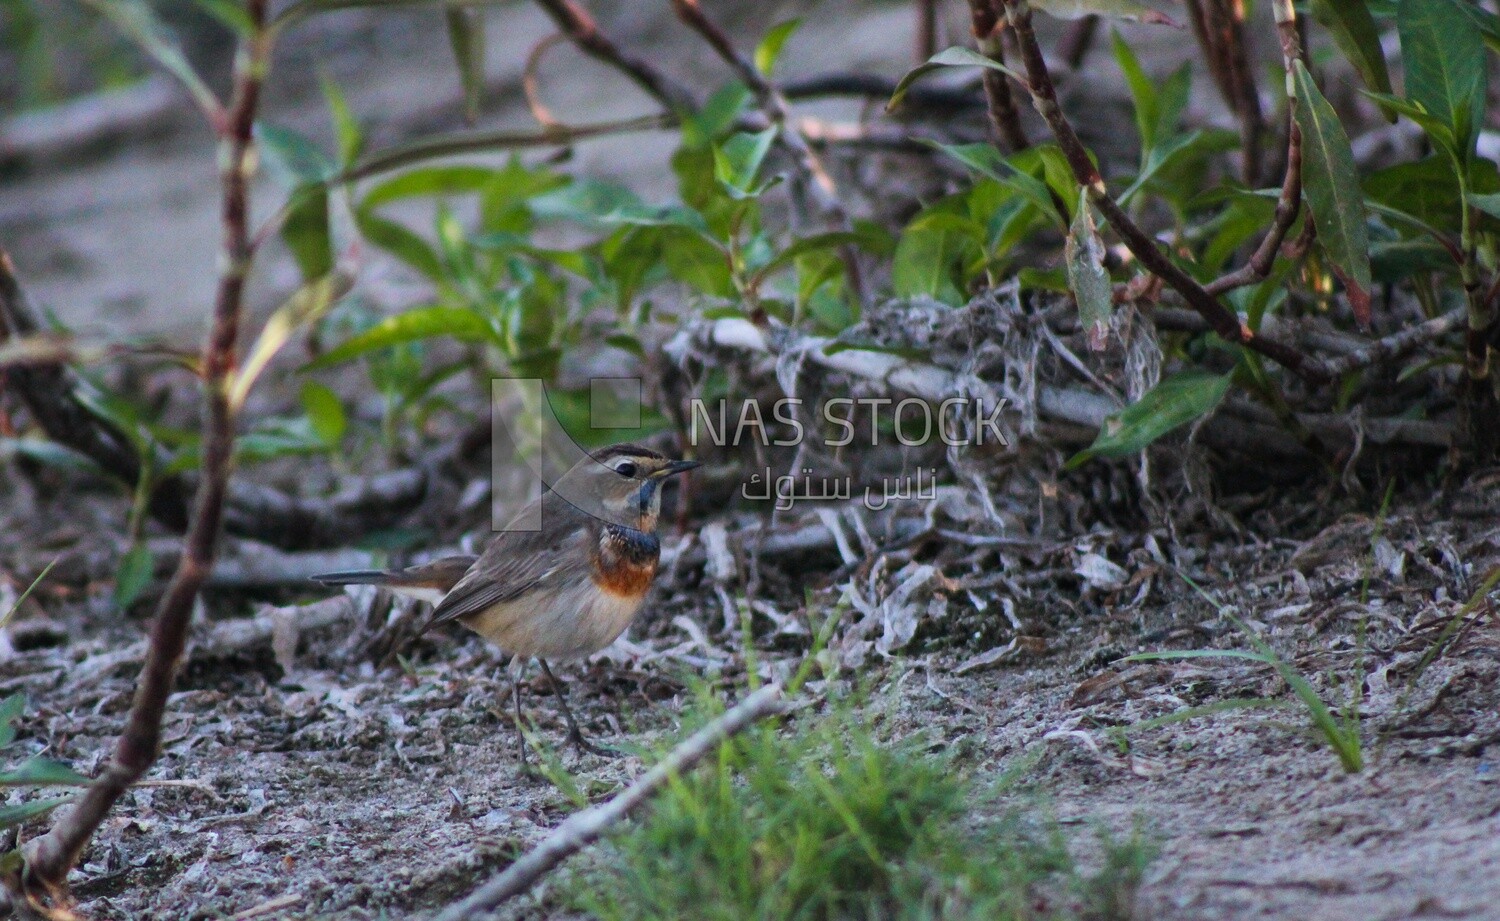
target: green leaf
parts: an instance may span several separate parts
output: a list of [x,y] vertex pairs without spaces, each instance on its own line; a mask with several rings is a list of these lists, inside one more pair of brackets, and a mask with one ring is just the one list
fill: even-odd
[[193,0],[194,4],[206,12],[243,39],[253,35],[256,28],[253,21],[245,10],[243,4],[237,0]]
[[967,300],[964,291],[960,288],[961,278],[955,278],[955,270],[966,257],[979,255],[984,229],[970,219],[949,213],[928,212],[913,220],[903,232],[897,245],[892,267],[892,283],[896,294],[903,297],[926,296],[957,306]]
[[1134,114],[1143,154],[1155,146],[1157,130],[1160,119],[1159,99],[1156,83],[1148,77],[1133,51],[1116,30],[1112,32],[1112,43],[1114,54],[1134,101]]
[[1493,193],[1489,194],[1478,194],[1469,196],[1468,201],[1470,205],[1493,217],[1500,218],[1500,193]]
[[758,173],[775,140],[778,129],[773,126],[760,132],[754,133],[741,132],[732,136],[714,150],[715,178],[731,192],[746,196],[756,194],[754,187]]
[[74,797],[59,797],[10,806],[0,807],[0,829],[5,829],[19,825],[34,818],[42,816],[60,806],[73,802]]
[[727,255],[714,244],[697,234],[673,229],[663,236],[662,260],[670,276],[702,293],[715,297],[732,298],[736,293]]
[[136,544],[122,558],[116,572],[114,594],[115,604],[122,609],[127,608],[136,601],[150,583],[154,573],[154,559],[148,547],[143,544]]
[[1223,399],[1230,385],[1232,375],[1216,375],[1200,372],[1184,372],[1162,381],[1133,404],[1106,420],[1093,444],[1070,459],[1064,469],[1076,469],[1092,458],[1127,456],[1139,452],[1169,432],[1211,413]]
[[308,137],[292,129],[264,122],[256,122],[255,136],[268,172],[279,184],[288,189],[294,189],[304,185],[324,183],[337,173],[335,165]]
[[1362,91],[1364,95],[1408,118],[1421,127],[1435,146],[1447,154],[1455,162],[1462,159],[1457,139],[1451,127],[1438,117],[1429,112],[1424,107],[1393,95]]
[[1182,28],[1175,21],[1165,14],[1135,0],[1031,0],[1031,6],[1055,18],[1066,19],[1079,19],[1088,16],[1097,16],[1153,24],[1162,24]]
[[344,342],[307,365],[308,370],[321,369],[350,360],[372,351],[414,341],[443,336],[466,342],[499,342],[493,330],[483,317],[468,308],[429,306],[414,309],[387,319]]
[[744,84],[732,81],[713,93],[697,113],[682,113],[683,146],[689,150],[705,149],[732,127],[754,96]]
[[400,223],[382,217],[371,209],[362,207],[354,210],[355,225],[366,239],[400,259],[428,278],[436,281],[442,277],[442,265],[433,249],[422,237]]
[[757,270],[757,279],[762,279],[772,272],[789,264],[802,256],[821,250],[837,247],[856,246],[867,242],[866,235],[849,231],[836,231],[822,233],[800,238]]
[[394,201],[415,198],[437,198],[478,193],[486,190],[496,178],[496,171],[487,167],[458,165],[425,167],[409,170],[371,186],[360,200],[360,208],[374,209]]
[[[1420,225],[1457,233],[1461,227],[1463,194],[1451,157],[1435,154],[1420,160],[1397,164],[1370,174],[1363,183],[1368,205],[1380,205],[1414,219]],[[1500,175],[1493,161],[1476,157],[1471,165],[1468,185],[1472,198],[1500,192]],[[1483,217],[1480,224],[1488,231],[1500,230],[1500,224]]]
[[1401,42],[1407,98],[1437,118],[1453,132],[1460,160],[1467,160],[1483,117],[1487,78],[1484,43],[1481,34],[1456,0],[1399,0],[1396,21]]
[[1345,57],[1359,73],[1366,87],[1373,91],[1387,94],[1392,91],[1389,74],[1376,25],[1365,0],[1311,0],[1311,13],[1330,33]]
[[1348,139],[1332,107],[1319,91],[1306,67],[1299,61],[1295,63],[1294,79],[1297,98],[1296,119],[1303,135],[1303,175],[1304,193],[1318,232],[1318,242],[1346,287],[1352,309],[1361,325],[1369,325],[1371,276],[1364,200]]
[[217,115],[223,109],[217,98],[192,66],[175,37],[146,0],[86,0],[89,4],[109,18],[116,26],[164,69],[183,84],[203,112]]
[[16,734],[14,723],[24,712],[26,704],[25,694],[17,693],[7,696],[0,704],[0,747],[8,746],[14,741]]
[[14,769],[0,772],[0,786],[87,786],[91,780],[58,761],[33,756]]
[[334,265],[333,247],[330,232],[327,187],[321,184],[299,186],[290,196],[279,234],[296,261],[305,282],[319,278],[329,273]]
[[316,381],[307,381],[301,389],[300,398],[315,435],[327,446],[334,447],[340,443],[347,429],[347,416],[341,401],[332,389]]
[[341,167],[350,167],[362,152],[364,139],[362,130],[348,103],[347,98],[337,83],[326,74],[320,74],[320,85],[327,103],[337,142]]
[[338,300],[350,290],[351,282],[347,277],[336,273],[331,273],[305,284],[270,316],[228,386],[228,403],[234,410],[242,407],[254,382],[274,357],[298,329],[317,320]]
[[[0,615],[0,628],[8,624],[26,601],[46,578],[62,557],[56,557],[46,566],[17,598],[7,611]],[[1,718],[4,713],[0,713]]]
[[1086,190],[1080,187],[1080,200],[1065,246],[1065,256],[1070,287],[1076,299],[1081,324],[1087,334],[1090,348],[1095,351],[1104,350],[1113,306],[1113,288],[1103,261],[1104,247],[1095,225]]
[[1458,7],[1465,15],[1469,17],[1480,34],[1485,45],[1493,52],[1500,54],[1500,17],[1494,13],[1481,7],[1478,3],[1460,3]]
[[1022,75],[1008,67],[978,52],[962,46],[953,46],[934,55],[924,63],[905,74],[897,85],[887,105],[887,111],[892,111],[898,106],[912,84],[930,72],[945,67],[958,67],[977,66],[1001,72],[1010,76],[1025,85],[1026,81]]
[[949,145],[925,138],[920,140],[952,157],[971,169],[991,178],[1021,195],[1034,205],[1044,215],[1051,219],[1058,219],[1057,208],[1046,183],[1009,162],[990,143],[976,143]]
[[465,120],[471,125],[478,120],[484,87],[485,45],[483,11],[475,7],[451,4],[444,7],[445,22],[450,44],[458,69],[464,97]]
[[767,78],[772,77],[775,65],[786,42],[799,27],[802,21],[799,17],[778,24],[769,31],[756,48],[754,54],[754,64],[757,70]]

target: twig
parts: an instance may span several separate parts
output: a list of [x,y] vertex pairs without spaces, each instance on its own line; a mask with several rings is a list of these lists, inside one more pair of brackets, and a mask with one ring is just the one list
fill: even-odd
[[1071,22],[1058,43],[1056,50],[1057,55],[1062,58],[1070,70],[1076,71],[1080,68],[1092,45],[1100,20],[1098,15],[1090,14]]
[[[786,98],[757,68],[753,62],[738,51],[727,33],[702,10],[697,0],[671,0],[674,9],[682,21],[699,34],[734,71],[756,97],[758,105],[777,128],[777,143],[790,157],[797,171],[800,184],[812,193],[832,230],[849,232],[852,228],[851,218],[838,196],[836,185],[818,155],[810,146],[790,116]],[[853,247],[843,245],[840,250],[851,292],[862,301],[866,296],[864,279]]]
[[555,829],[542,843],[466,898],[449,906],[436,917],[435,921],[464,921],[491,910],[525,891],[565,860],[599,838],[611,827],[624,819],[670,780],[690,768],[729,738],[764,718],[785,711],[781,687],[773,683],[758,690],[673,749],[666,757],[619,795],[605,803],[574,814]]
[[[1004,144],[1001,153],[1013,153],[1027,148],[1031,145],[1020,122],[1019,115],[1006,74],[986,68],[981,77],[985,92],[990,118],[997,134]],[[996,7],[990,0],[969,0],[971,25],[972,32],[980,52],[1002,66],[1005,64],[1004,49],[1000,35],[1001,24]]]
[[[898,85],[898,80],[883,75],[858,72],[831,72],[785,81],[780,88],[784,97],[791,101],[832,96],[855,96],[884,101],[889,99]],[[940,113],[972,110],[976,105],[972,91],[972,85],[967,83],[952,86],[918,83],[908,88],[900,113],[933,114],[934,109]]]
[[1263,354],[1312,383],[1325,380],[1300,352],[1280,342],[1257,335],[1215,297],[1173,261],[1132,221],[1109,193],[1103,179],[1073,127],[1062,111],[1031,20],[1031,10],[1026,0],[1002,0],[1021,52],[1034,105],[1051,129],[1076,179],[1140,263],[1181,295],[1222,338]]
[[[317,498],[294,496],[266,486],[237,481],[230,484],[224,528],[234,535],[258,539],[285,549],[343,545],[353,535],[392,524],[426,498],[430,477],[425,469],[412,468],[352,480],[333,496]],[[43,432],[54,441],[90,458],[103,472],[134,489],[141,477],[141,460],[129,439],[108,420],[96,415],[78,394],[79,383],[67,367],[51,363],[8,368],[4,373],[10,391],[20,397]],[[10,335],[33,334],[38,326],[8,255],[0,250],[0,343]],[[153,519],[179,532],[187,528],[191,478],[163,475],[154,481],[147,508]]]
[[1245,285],[1256,283],[1269,275],[1282,244],[1299,212],[1301,199],[1302,136],[1295,118],[1297,101],[1290,81],[1294,66],[1301,53],[1295,18],[1295,11],[1290,2],[1279,0],[1275,5],[1278,31],[1287,81],[1286,105],[1288,129],[1288,141],[1285,173],[1271,228],[1246,265],[1208,284],[1206,290],[1215,296]]
[[916,36],[914,46],[914,56],[917,63],[922,63],[937,52],[937,14],[938,0],[916,0]]
[[[133,488],[141,476],[141,461],[128,437],[110,422],[94,414],[77,396],[78,382],[70,370],[59,364],[9,368],[5,373],[8,390],[18,395],[37,423],[50,438],[90,458],[102,468]],[[0,341],[37,333],[38,325],[8,254],[0,250]],[[152,516],[178,531],[187,525],[187,493],[180,480],[166,477],[154,487],[148,505]]]
[[1449,312],[1374,341],[1348,354],[1321,362],[1321,369],[1332,378],[1336,378],[1352,371],[1401,357],[1463,325],[1467,317],[1467,308],[1457,308]]
[[643,90],[661,103],[669,112],[696,111],[698,107],[693,93],[683,85],[659,71],[646,61],[626,53],[598,28],[598,24],[587,10],[573,0],[536,0],[537,4],[547,13],[575,45],[588,55],[619,70]]
[[[1247,60],[1243,21],[1243,4],[1224,0],[1200,0],[1203,20],[1200,40],[1207,36],[1209,43],[1205,51],[1225,101],[1239,118],[1241,125],[1244,182],[1253,186],[1259,182],[1261,135],[1265,127],[1253,73]],[[1188,2],[1190,9],[1200,4]],[[1195,19],[1195,32],[1199,26]]]
[[[356,618],[354,603],[346,593],[309,604],[281,607],[265,606],[254,618],[241,618],[220,622],[192,644],[188,657],[190,661],[222,660],[272,645],[285,624],[300,634],[352,623]],[[148,654],[148,643],[143,641],[87,659],[70,668],[67,687],[70,692],[93,685],[124,666],[142,662]]]
[[109,764],[74,808],[63,813],[46,835],[27,844],[22,894],[30,904],[63,907],[69,902],[66,877],[118,798],[151,767],[159,753],[162,721],[186,640],[195,599],[212,566],[218,549],[234,442],[234,420],[227,389],[236,367],[236,345],[243,312],[243,291],[252,256],[248,216],[248,194],[253,163],[253,130],[270,47],[265,28],[267,0],[246,0],[245,11],[254,30],[236,61],[233,91],[222,129],[220,157],[223,240],[212,327],[202,355],[206,410],[203,432],[202,476],[178,568],[160,603],[150,632],[149,647],[125,727]]
[[468,153],[536,147],[567,145],[588,138],[639,131],[659,130],[676,124],[675,116],[666,115],[648,115],[628,119],[576,126],[549,126],[534,132],[497,130],[493,131],[468,131],[433,137],[395,146],[367,157],[352,165],[343,173],[330,180],[330,185],[356,181],[394,170],[413,163],[439,156],[455,156]]

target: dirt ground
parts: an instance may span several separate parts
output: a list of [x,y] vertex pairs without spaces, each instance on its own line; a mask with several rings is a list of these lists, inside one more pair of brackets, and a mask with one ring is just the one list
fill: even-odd
[[[1405,487],[1383,517],[1378,499],[1290,489],[1233,498],[1238,528],[1135,529],[1091,523],[1045,545],[1013,572],[1028,588],[943,591],[910,647],[838,673],[837,682],[875,678],[869,714],[894,736],[923,731],[981,782],[1022,765],[1022,781],[1005,802],[1045,805],[1082,838],[1097,824],[1123,834],[1137,825],[1161,846],[1135,902],[1138,919],[1500,919],[1500,691],[1500,637],[1489,601],[1478,605],[1440,657],[1422,660],[1500,556],[1500,480],[1478,476],[1457,484]],[[304,633],[294,653],[256,642],[225,652],[200,642],[171,704],[163,755],[147,784],[125,797],[72,880],[89,918],[426,918],[542,836],[571,810],[551,786],[518,777],[497,654],[470,637],[444,633],[402,648],[405,664],[371,662],[385,620],[358,595],[359,617]],[[214,241],[212,163],[205,134],[185,121],[116,155],[31,171],[0,185],[0,244],[11,250],[38,301],[83,331],[192,339],[207,296]],[[135,666],[110,655],[141,639],[142,621],[121,619],[108,598],[125,501],[107,492],[82,493],[47,474],[0,484],[0,578],[25,586],[39,561],[62,555],[58,575],[11,629],[0,662],[0,693],[25,692],[31,700],[18,745],[91,772],[104,760],[128,706]],[[741,665],[702,574],[687,569],[664,579],[628,645],[566,672],[575,709],[604,741],[654,743],[675,733],[685,675],[711,666],[732,684]],[[322,36],[343,50],[332,58],[357,110],[381,113],[373,134],[454,125],[458,91],[437,30],[413,31],[356,17]],[[1264,637],[1334,705],[1360,689],[1365,771],[1348,776],[1270,667],[1234,658],[1122,663],[1128,654],[1166,649],[1248,649],[1244,636],[1176,575],[1179,569]],[[847,23],[823,10],[798,41],[850,50],[842,63],[899,72],[908,47],[909,9],[891,4]],[[523,52],[548,29],[525,4],[491,13],[494,121],[524,123],[516,95]],[[578,169],[626,179],[650,195],[670,140],[580,147]],[[552,73],[548,101],[575,121],[624,116],[618,96],[597,92],[598,73],[582,65]],[[197,635],[276,603],[321,596],[287,587],[209,595]],[[1231,710],[1121,736],[1111,731],[1191,707],[1242,697],[1275,697],[1285,708]],[[639,772],[641,761],[568,756],[567,763],[602,798]],[[297,127],[322,124],[311,81],[293,81],[272,112]],[[266,258],[260,268],[264,310],[295,282],[286,259]],[[529,687],[529,712],[551,738],[563,730],[540,679]],[[662,20],[646,14],[614,17],[621,38],[649,37]],[[767,577],[771,591],[827,576],[837,562],[817,571],[783,569]],[[564,917],[544,892],[514,912],[522,917]],[[303,78],[318,47],[300,47],[283,63]],[[1019,651],[984,667],[974,659],[1020,636]],[[361,53],[415,45],[361,69]],[[1098,556],[1122,568],[1104,578],[1085,565]],[[996,613],[1007,597],[1015,604],[1019,630]],[[958,566],[943,573],[959,584],[981,573]],[[764,657],[774,662],[783,644],[766,636]]]
[[[1411,686],[1420,662],[1500,550],[1492,514],[1500,485],[1474,484],[1458,503],[1414,495],[1390,509],[1378,534],[1374,516],[1332,513],[1176,562],[1209,593],[1264,636],[1336,706],[1348,699],[1350,676],[1362,676],[1365,772],[1348,776],[1269,667],[1231,659],[1123,663],[1126,654],[1172,648],[1249,648],[1235,628],[1150,554],[1144,536],[1103,530],[1046,551],[1057,577],[1016,601],[1027,650],[990,667],[965,669],[1004,629],[973,604],[999,600],[989,592],[955,594],[903,654],[840,672],[836,681],[875,679],[867,717],[893,738],[920,731],[981,782],[1021,766],[1022,780],[1000,805],[1043,805],[1085,842],[1100,825],[1121,836],[1138,826],[1161,846],[1137,899],[1136,918],[1408,919],[1497,917],[1500,799],[1492,748],[1500,738],[1500,638],[1487,605]],[[500,660],[482,642],[454,633],[406,646],[407,663],[378,668],[361,659],[373,632],[347,620],[306,635],[283,669],[266,642],[226,654],[200,643],[171,706],[163,756],[148,785],[126,797],[74,878],[82,909],[94,918],[215,918],[263,907],[270,918],[426,917],[542,835],[571,810],[550,785],[518,776],[510,722],[501,715]],[[651,743],[673,735],[685,676],[714,661],[732,686],[739,666],[700,576],[664,581],[628,646],[566,674],[587,730],[607,741]],[[22,744],[89,770],[104,756],[127,707],[135,666],[100,670],[101,659],[138,638],[138,625],[46,598],[47,618],[16,629],[42,647],[14,652],[0,667],[0,691],[26,691],[35,708],[23,721]],[[1132,733],[1122,747],[1109,730],[1218,700],[1265,696],[1288,702],[1285,708],[1234,710]],[[640,760],[567,755],[564,763],[601,797],[640,771]],[[1127,581],[1113,590],[1090,590],[1066,571],[1088,551],[1119,561]],[[563,728],[539,679],[529,685],[529,711],[547,736],[560,740]],[[63,557],[73,566],[93,539],[75,534]],[[561,917],[543,896],[517,916]],[[36,516],[59,515],[67,503],[33,498]],[[210,601],[215,625],[243,605]],[[706,631],[700,643],[679,617],[686,612]],[[775,663],[777,642],[766,638],[762,654]],[[1267,513],[1296,505],[1272,500]]]

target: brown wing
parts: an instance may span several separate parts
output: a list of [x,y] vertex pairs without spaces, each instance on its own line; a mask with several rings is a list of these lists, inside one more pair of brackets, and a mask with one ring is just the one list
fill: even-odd
[[568,503],[544,501],[540,530],[501,531],[454,587],[436,606],[426,628],[460,619],[521,596],[554,580],[571,577],[587,567],[587,559],[577,556],[586,549],[586,516]]

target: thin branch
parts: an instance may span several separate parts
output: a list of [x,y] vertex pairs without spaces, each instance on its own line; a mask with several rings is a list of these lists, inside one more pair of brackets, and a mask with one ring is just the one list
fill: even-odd
[[466,898],[448,906],[434,921],[463,921],[496,908],[508,900],[529,890],[535,883],[565,860],[599,838],[653,795],[658,789],[714,751],[726,740],[764,718],[786,710],[780,685],[772,684],[754,692],[734,707],[693,734],[624,791],[606,803],[578,812],[559,825],[542,843]]
[[1459,308],[1369,343],[1345,355],[1323,361],[1320,368],[1332,379],[1353,371],[1402,357],[1462,326],[1467,318],[1467,308]]
[[600,30],[596,21],[589,12],[573,0],[536,0],[537,4],[551,17],[558,26],[584,53],[619,70],[643,90],[661,103],[669,112],[696,111],[698,107],[693,93],[685,86],[658,70],[648,62],[625,52],[611,39]]
[[[1030,147],[1030,142],[1020,122],[1019,115],[1010,87],[1010,82],[1004,73],[986,68],[982,76],[990,117],[996,131],[1007,149],[1002,149],[1001,153],[1013,153]],[[1000,65],[1005,66],[1004,48],[1000,35],[1001,24],[996,7],[991,0],[969,0],[972,33],[981,53]]]
[[1093,43],[1100,21],[1100,16],[1092,14],[1082,17],[1070,23],[1057,45],[1056,50],[1057,55],[1062,58],[1070,70],[1076,71],[1080,69]]
[[63,814],[46,835],[28,844],[22,882],[28,902],[64,906],[69,900],[66,877],[118,798],[151,767],[159,753],[162,721],[184,647],[195,599],[214,562],[219,542],[234,442],[234,419],[227,392],[236,364],[236,347],[243,310],[243,291],[252,256],[248,216],[250,174],[253,167],[253,129],[270,49],[265,27],[267,0],[247,0],[245,10],[256,31],[237,58],[232,97],[224,122],[220,151],[223,237],[220,269],[211,330],[202,354],[206,409],[203,432],[202,476],[178,568],[158,607],[149,638],[149,648],[126,724],[110,762],[75,807]]
[[1286,107],[1288,127],[1288,142],[1285,173],[1271,228],[1247,264],[1237,271],[1223,276],[1205,287],[1215,296],[1245,285],[1256,283],[1269,275],[1282,244],[1299,212],[1301,200],[1302,136],[1296,120],[1296,97],[1292,89],[1291,76],[1295,64],[1302,54],[1295,24],[1295,11],[1289,2],[1280,0],[1276,4],[1277,25],[1287,82]]
[[[896,79],[883,75],[858,72],[839,72],[835,71],[786,81],[780,87],[783,96],[790,101],[833,96],[856,96],[884,102],[892,96],[898,84]],[[903,104],[899,110],[901,114],[931,115],[935,109],[939,113],[970,111],[975,107],[971,84],[966,83],[953,86],[918,83],[907,88]]]
[[[457,448],[451,445],[419,466],[352,479],[333,495],[322,497],[297,496],[263,485],[236,480],[230,484],[225,517],[225,531],[288,549],[344,545],[351,536],[390,526],[426,499],[433,481],[430,470]],[[140,482],[142,460],[131,440],[110,421],[96,414],[79,395],[79,382],[62,362],[79,357],[60,346],[47,361],[7,366],[3,371],[7,391],[18,396],[46,437],[90,459],[104,474],[133,489]],[[23,343],[35,337],[38,324],[8,255],[0,250],[0,343]],[[155,477],[146,509],[153,519],[176,532],[188,527],[188,496],[192,493],[193,477],[172,475]],[[160,458],[149,458],[149,463],[160,467]]]
[[1244,13],[1243,4],[1232,0],[1203,0],[1206,33],[1212,36],[1213,47],[1209,57],[1218,63],[1220,88],[1226,102],[1239,118],[1241,125],[1244,182],[1253,186],[1259,183],[1261,138],[1265,127],[1253,72],[1247,58],[1243,23]]
[[934,55],[937,50],[938,0],[916,0],[916,35],[914,45],[914,60],[919,64]]
[[[756,97],[759,106],[779,129],[776,142],[787,152],[798,172],[801,184],[812,193],[826,217],[830,229],[844,231],[852,230],[852,220],[837,194],[837,187],[818,154],[814,151],[791,118],[786,98],[759,70],[752,61],[737,50],[727,33],[703,11],[697,0],[670,0],[681,20],[701,36],[735,72]],[[857,257],[852,247],[845,246],[840,249],[851,291],[863,301],[866,291]]]
[[[141,480],[141,459],[130,439],[116,425],[94,413],[78,396],[79,381],[67,367],[54,363],[11,368],[4,373],[8,390],[18,395],[38,425],[53,440],[86,456],[131,488]],[[8,254],[0,250],[0,343],[36,334],[39,326]],[[164,478],[153,487],[147,505],[153,517],[181,531],[187,524],[187,492],[178,478]]]
[[760,72],[751,60],[738,52],[729,36],[702,9],[697,0],[672,0],[672,4],[680,19],[703,38],[756,96],[757,102],[774,124],[782,129],[778,134],[778,141],[792,157],[799,170],[811,181],[810,185],[822,208],[847,230],[848,216],[837,196],[836,186],[823,164],[799,133],[789,116],[789,108],[785,98]]
[[344,172],[330,180],[330,184],[340,184],[365,179],[429,159],[462,155],[470,153],[552,146],[563,146],[589,138],[640,131],[660,130],[676,124],[675,116],[663,114],[575,126],[549,126],[534,132],[497,130],[468,131],[431,137],[395,146],[371,155],[352,165]]
[[1215,297],[1170,258],[1161,248],[1128,217],[1111,195],[1087,151],[1059,105],[1051,78],[1031,21],[1031,10],[1026,0],[1002,0],[1022,54],[1033,104],[1048,124],[1076,179],[1138,261],[1182,296],[1192,308],[1200,313],[1219,336],[1263,354],[1312,383],[1324,379],[1300,352],[1284,344],[1257,335]]

